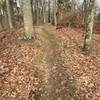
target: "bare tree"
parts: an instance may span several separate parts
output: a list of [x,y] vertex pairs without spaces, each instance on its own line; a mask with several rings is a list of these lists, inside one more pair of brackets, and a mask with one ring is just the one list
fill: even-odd
[[87,19],[86,23],[87,21],[86,26],[86,30],[85,34],[84,45],[83,50],[88,51],[91,49],[92,38],[93,28],[94,17],[95,9],[95,1],[97,0],[90,0],[88,11]]
[[57,25],[57,16],[56,15],[57,11],[56,6],[57,8],[57,0],[54,0],[53,5],[53,12],[54,20],[54,24]]
[[10,0],[6,0],[7,13],[8,17],[9,27],[12,28],[13,28],[13,23],[11,13],[10,4]]
[[33,24],[32,11],[31,4],[31,0],[22,0],[23,6],[23,12],[24,22],[25,36],[26,39],[32,39],[34,37],[33,28]]

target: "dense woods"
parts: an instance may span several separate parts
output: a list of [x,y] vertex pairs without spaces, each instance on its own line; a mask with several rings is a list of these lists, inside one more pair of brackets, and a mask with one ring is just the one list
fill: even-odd
[[0,0],[0,100],[99,100],[100,98],[100,39],[100,0]]

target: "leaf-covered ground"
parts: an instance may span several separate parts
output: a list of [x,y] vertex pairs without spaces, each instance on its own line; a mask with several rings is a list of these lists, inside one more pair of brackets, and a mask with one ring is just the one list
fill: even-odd
[[1,75],[0,76],[0,100],[99,100],[100,98],[100,34],[93,34],[93,48],[90,54],[84,53],[80,50],[83,44],[83,35],[84,31],[83,29],[69,28],[63,28],[56,30],[54,26],[48,25],[45,25],[37,27],[35,29],[37,36],[36,40],[28,41],[19,40],[18,38],[23,35],[23,28],[17,29],[8,30],[0,33],[0,69],[8,68],[7,72]]
[[66,65],[66,69],[70,74],[70,72],[73,73],[75,79],[77,84],[76,83],[77,91],[76,89],[76,94],[78,98],[77,100],[99,100],[100,98],[100,34],[93,34],[93,38],[92,49],[91,53],[89,54],[82,53],[80,49],[82,48],[83,44],[83,40],[84,40],[83,36],[84,30],[80,29],[74,29],[69,28],[67,29],[63,28],[65,29],[59,30],[57,32],[62,40],[62,46],[64,53],[65,60],[64,60]]

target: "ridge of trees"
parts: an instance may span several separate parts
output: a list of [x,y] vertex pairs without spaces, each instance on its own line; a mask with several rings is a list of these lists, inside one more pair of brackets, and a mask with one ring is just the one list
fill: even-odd
[[[36,36],[35,35],[33,31],[33,25],[38,25],[42,23],[49,23],[53,24],[57,26],[61,25],[68,26],[76,26],[81,27],[79,26],[84,26],[86,31],[85,34],[84,45],[83,49],[87,51],[90,50],[92,41],[93,26],[94,22],[95,8],[96,0],[83,0],[82,4],[80,6],[78,5],[77,4],[76,0],[52,0],[54,1],[48,0],[13,0],[1,0],[0,3],[0,24],[3,30],[7,24],[9,28],[12,28],[16,26],[17,25],[24,25],[25,33],[25,39],[31,39]],[[100,19],[100,13],[98,13],[97,18],[98,19]],[[4,25],[4,20],[5,22],[6,25]],[[21,5],[19,7],[18,3],[19,4]],[[19,1],[19,3],[17,2]]]

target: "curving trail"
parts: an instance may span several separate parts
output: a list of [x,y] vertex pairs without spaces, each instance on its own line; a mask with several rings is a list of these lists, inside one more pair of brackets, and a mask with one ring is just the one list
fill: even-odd
[[[42,80],[41,85],[42,88],[40,94],[41,95],[40,98],[37,99],[42,100],[70,100],[74,98],[75,88],[75,84],[73,76],[66,72],[64,65],[64,62],[61,56],[62,52],[60,47],[60,43],[61,43],[58,37],[56,37],[54,32],[55,32],[57,31],[51,26],[48,27],[50,28],[46,27],[47,28],[41,27],[41,31],[39,35],[43,36],[42,37],[42,44],[39,51],[40,53],[39,52],[37,59],[42,54],[41,64],[35,63],[35,67],[40,71],[37,73],[41,74],[39,78],[42,76]],[[53,31],[54,29],[55,31]],[[36,62],[36,59],[35,60]]]

